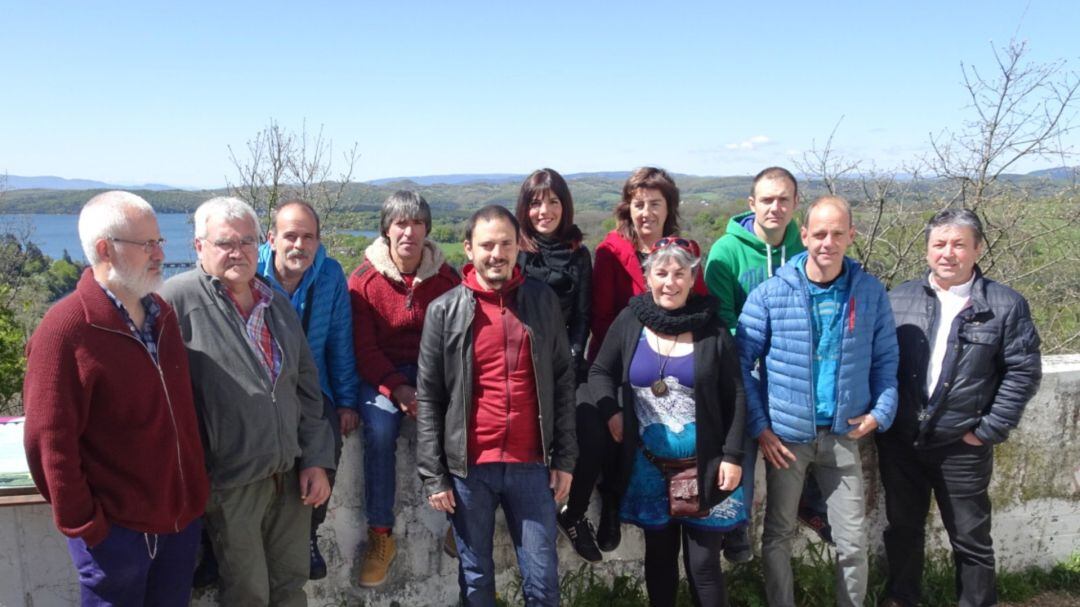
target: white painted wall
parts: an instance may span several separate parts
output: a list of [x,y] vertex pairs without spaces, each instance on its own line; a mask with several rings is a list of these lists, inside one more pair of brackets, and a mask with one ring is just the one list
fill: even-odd
[[[1021,427],[997,453],[995,479],[992,488],[995,510],[993,529],[1000,568],[1015,569],[1032,565],[1051,566],[1080,548],[1080,356],[1046,358],[1041,390],[1028,407]],[[358,433],[346,440],[338,482],[327,521],[320,531],[322,550],[329,563],[330,574],[326,580],[309,583],[307,590],[313,606],[363,604],[370,606],[455,604],[457,593],[457,562],[441,552],[441,541],[447,527],[446,519],[426,506],[415,470],[415,426],[407,421],[399,441],[397,555],[389,582],[378,590],[364,590],[354,584],[366,528],[363,511],[361,468],[362,448]],[[77,603],[78,589],[63,537],[54,529],[48,505],[0,508],[0,606],[64,607]],[[624,544],[596,569],[608,575],[641,572],[642,541],[636,529],[624,525]],[[879,552],[884,519],[872,444],[864,447],[871,524],[870,537]],[[504,529],[495,540],[500,589],[513,580],[516,567],[509,538]],[[560,561],[563,572],[576,570],[583,564],[560,538]],[[931,547],[946,547],[945,534],[935,512],[930,522]],[[212,591],[194,599],[194,606],[217,605]],[[757,499],[764,497],[764,477],[759,460]],[[760,507],[756,520],[760,531]]]

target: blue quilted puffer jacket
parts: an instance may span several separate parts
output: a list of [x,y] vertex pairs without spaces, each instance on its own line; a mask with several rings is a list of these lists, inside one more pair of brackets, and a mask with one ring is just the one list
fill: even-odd
[[258,274],[267,280],[279,294],[287,297],[301,319],[316,364],[323,393],[330,398],[334,406],[356,409],[358,405],[359,380],[356,370],[354,353],[351,309],[345,276],[341,265],[327,254],[324,246],[320,244],[311,267],[307,270],[295,292],[290,296],[276,278],[273,265],[273,249],[268,241],[259,248]]
[[[812,363],[813,352],[811,312],[807,280],[803,271],[807,256],[805,252],[795,257],[751,293],[740,315],[736,334],[747,397],[747,433],[756,438],[768,427],[785,442],[809,443],[816,435]],[[864,271],[859,263],[844,257],[849,290],[842,312],[843,333],[836,389],[837,407],[831,431],[842,435],[855,428],[846,421],[869,412],[878,422],[878,431],[885,431],[891,424],[896,413],[898,349],[892,310],[884,287],[877,279]]]

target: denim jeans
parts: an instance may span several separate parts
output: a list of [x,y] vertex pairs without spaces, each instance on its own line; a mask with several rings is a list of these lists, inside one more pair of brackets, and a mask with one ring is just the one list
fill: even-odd
[[81,603],[83,607],[111,605],[155,605],[180,607],[188,605],[201,527],[201,520],[197,519],[179,532],[167,534],[146,534],[112,524],[106,539],[89,549],[81,538],[68,539],[69,552],[79,576],[81,591]]
[[[388,398],[380,393],[376,386],[361,381],[359,409],[363,427],[364,452],[363,457],[365,504],[368,526],[392,528],[394,524],[394,509],[396,486],[396,446],[404,413]],[[403,365],[397,368],[407,379],[415,387],[417,369],[416,365]]]
[[543,463],[527,464],[496,464],[471,465],[466,478],[452,477],[456,506],[454,514],[449,516],[454,530],[459,556],[459,581],[462,603],[467,606],[491,607],[495,605],[495,566],[493,558],[493,541],[496,507],[502,506],[516,553],[522,580],[522,589],[527,607],[559,605],[559,587],[556,545],[556,506],[549,484],[549,471]]

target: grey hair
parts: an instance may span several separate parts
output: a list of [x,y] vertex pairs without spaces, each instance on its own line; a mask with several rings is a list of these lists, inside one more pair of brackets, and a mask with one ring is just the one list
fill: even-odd
[[701,262],[701,257],[682,247],[674,245],[670,245],[652,253],[648,256],[643,264],[643,272],[647,278],[654,265],[666,263],[671,260],[676,261],[681,267],[689,269],[692,274],[696,274]]
[[383,203],[380,213],[380,233],[383,237],[387,236],[388,230],[392,223],[399,219],[420,219],[425,223],[426,233],[431,233],[432,223],[431,210],[426,200],[417,192],[409,190],[399,190],[390,195]]
[[95,265],[101,261],[95,246],[99,240],[117,236],[116,232],[129,221],[131,214],[141,214],[154,215],[154,210],[146,200],[132,193],[118,190],[105,192],[92,197],[81,210],[78,221],[78,232],[83,253],[90,264]]
[[931,233],[935,228],[946,226],[969,227],[975,235],[976,245],[982,244],[985,240],[985,236],[982,222],[976,213],[968,209],[943,209],[935,214],[928,222],[924,231],[926,240],[928,244]]
[[215,217],[227,220],[236,220],[249,219],[255,227],[255,232],[258,236],[262,234],[258,217],[254,209],[247,202],[235,197],[216,197],[203,202],[196,210],[194,215],[195,237],[199,239],[206,239],[208,219]]

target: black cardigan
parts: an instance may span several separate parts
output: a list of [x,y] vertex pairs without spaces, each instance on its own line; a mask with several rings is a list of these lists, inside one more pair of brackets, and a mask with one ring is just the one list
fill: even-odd
[[[731,492],[719,490],[717,484],[718,472],[721,462],[742,463],[746,403],[738,356],[730,333],[714,315],[707,324],[693,331],[695,420],[697,432],[698,481],[702,508],[711,508],[727,497]],[[640,442],[638,423],[633,404],[633,392],[628,379],[630,362],[638,344],[643,326],[631,309],[626,307],[615,319],[590,370],[589,379],[590,391],[605,420],[617,413],[623,412],[623,440],[621,444],[619,474],[614,485],[621,496],[629,482],[636,450]]]

